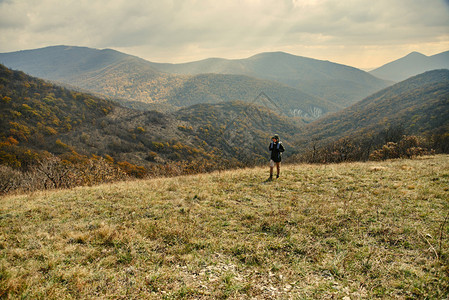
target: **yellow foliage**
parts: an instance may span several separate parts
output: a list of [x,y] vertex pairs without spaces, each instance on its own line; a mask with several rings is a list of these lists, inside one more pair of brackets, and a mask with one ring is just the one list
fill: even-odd
[[114,158],[113,158],[109,155],[106,154],[104,157],[105,159],[111,163],[113,163],[114,162]]
[[16,145],[20,143],[14,138],[10,136],[10,138],[9,136],[6,140],[6,144],[11,145]]
[[56,129],[52,128],[53,127],[46,126],[45,129],[46,129],[46,133],[52,135],[57,135],[58,133]]
[[61,141],[62,140],[58,139],[55,141],[55,144],[63,148],[69,148],[69,146]]

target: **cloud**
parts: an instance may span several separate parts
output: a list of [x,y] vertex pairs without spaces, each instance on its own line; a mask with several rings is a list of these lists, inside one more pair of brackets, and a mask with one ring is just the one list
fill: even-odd
[[421,49],[431,49],[430,45],[439,49],[449,46],[449,5],[447,0],[426,1],[418,0],[257,0],[232,0],[219,2],[210,0],[71,0],[67,1],[47,0],[1,0],[0,5],[0,52],[12,51],[61,44],[86,46],[98,48],[111,48],[126,50],[150,60],[167,61],[191,60],[215,56],[232,58],[247,54],[253,54],[263,51],[283,50],[306,56],[309,52],[337,59],[336,52],[343,56],[343,48],[350,56],[362,49],[392,49],[393,44],[397,46],[396,51],[400,52],[412,46],[421,45]]

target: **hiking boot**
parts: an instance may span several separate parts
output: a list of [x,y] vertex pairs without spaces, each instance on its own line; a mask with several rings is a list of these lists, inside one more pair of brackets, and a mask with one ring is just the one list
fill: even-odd
[[273,177],[271,176],[266,180],[268,181],[272,181],[273,179]]
[[278,180],[279,176],[279,175],[277,175],[276,177]]

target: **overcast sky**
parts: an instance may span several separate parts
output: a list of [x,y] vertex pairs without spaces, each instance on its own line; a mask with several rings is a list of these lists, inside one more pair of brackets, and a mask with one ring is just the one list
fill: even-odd
[[198,60],[211,57],[233,58],[245,58],[261,52],[282,51],[296,55],[332,61],[360,68],[377,67],[414,51],[429,55],[449,50],[449,0],[218,0],[0,0],[0,53],[58,45],[86,46],[99,49],[110,48],[147,59],[154,62],[182,62]]

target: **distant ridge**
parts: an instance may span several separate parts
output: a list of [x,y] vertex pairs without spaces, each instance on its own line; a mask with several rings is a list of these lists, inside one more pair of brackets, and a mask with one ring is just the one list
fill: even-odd
[[399,59],[386,64],[369,72],[370,74],[383,79],[398,82],[427,71],[438,69],[449,69],[449,50],[435,55],[429,56],[424,55],[418,52],[413,52]]
[[191,75],[205,73],[232,74],[239,74],[269,80],[276,81],[301,90],[309,94],[323,98],[343,106],[347,106],[389,85],[387,81],[381,80],[361,70],[348,66],[335,63],[298,56],[282,52],[269,52],[257,54],[246,59],[238,59],[232,60],[217,58],[212,58],[199,61],[179,64],[154,64],[155,69],[174,74],[187,74]]
[[[358,69],[334,63],[297,56],[281,52],[262,53],[246,59],[232,60],[214,58],[183,64],[162,64],[154,63],[110,49],[100,50],[83,47],[65,46],[53,46],[45,48],[0,54],[0,62],[10,68],[23,71],[33,76],[60,82],[118,99],[125,99],[128,103],[136,101],[152,105],[157,104],[169,106],[173,104],[185,106],[177,95],[177,90],[190,91],[198,91],[207,96],[206,103],[225,101],[232,96],[218,93],[221,84],[220,79],[228,79],[233,76],[247,76],[245,81],[235,80],[234,92],[232,100],[250,101],[262,91],[258,86],[263,86],[279,91],[271,96],[280,100],[286,98],[282,89],[290,87],[289,95],[294,88],[298,91],[297,104],[287,109],[306,111],[314,108],[301,106],[303,95],[308,93],[308,98],[314,98],[317,106],[325,112],[335,110],[320,103],[324,101],[331,102],[334,107],[346,107],[391,84]],[[208,85],[192,86],[194,76],[206,75],[211,79],[217,75],[225,75],[212,80],[215,91],[208,91]],[[183,98],[194,99],[194,94],[182,94]],[[248,93],[249,89],[258,87],[252,93]],[[255,80],[264,80],[253,86]],[[245,99],[245,94],[252,95]],[[189,88],[185,89],[187,83]]]
[[106,49],[100,50],[83,47],[65,46],[61,45],[29,50],[24,50],[16,52],[4,53],[0,53],[0,62],[11,69],[23,71],[33,76],[51,80],[63,81],[64,80],[73,80],[82,75],[92,73],[97,73],[108,67],[119,65],[122,62],[132,60],[142,66],[140,71],[156,75],[160,72],[152,68],[150,64],[144,60],[137,57],[128,55],[111,49]]

